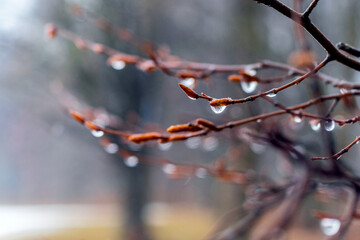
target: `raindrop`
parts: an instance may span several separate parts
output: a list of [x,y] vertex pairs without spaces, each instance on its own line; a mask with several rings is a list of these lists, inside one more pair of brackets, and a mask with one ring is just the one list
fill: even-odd
[[165,143],[159,143],[158,146],[161,151],[166,151],[170,149],[172,145],[172,142],[169,142]]
[[356,141],[356,144],[359,144],[360,141]]
[[325,121],[324,126],[325,130],[328,131],[333,131],[335,127],[335,122],[331,120],[329,121]]
[[265,96],[267,96],[271,98],[275,97],[276,95],[276,93],[272,93],[274,92],[268,94]]
[[198,148],[201,142],[201,138],[199,137],[193,137],[195,138],[190,138],[185,141],[185,145],[189,148],[191,149],[195,149]]
[[297,123],[301,123],[302,121],[302,117],[301,117],[297,115],[296,114],[293,118],[294,122]]
[[103,131],[99,131],[91,130],[91,134],[95,137],[101,137],[105,134],[104,133]]
[[212,151],[216,149],[218,145],[218,139],[214,137],[206,137],[203,141],[202,146],[205,151]]
[[187,95],[189,99],[194,100],[196,100],[196,98],[191,97]]
[[257,123],[261,123],[262,121],[262,119],[257,119],[256,121]]
[[117,70],[121,70],[125,68],[126,64],[124,61],[123,61],[117,60],[119,61],[113,61],[111,64],[111,65],[113,68],[113,69]]
[[223,112],[226,108],[226,106],[217,106],[215,107],[210,105],[211,109],[214,113],[219,114]]
[[191,88],[191,89],[195,88],[195,84],[196,82],[195,78],[186,78],[184,79],[180,81],[182,82],[179,82],[187,87]]
[[251,93],[255,91],[258,85],[259,84],[255,81],[248,82],[242,81],[241,80],[241,84],[240,82],[242,90],[246,93]]
[[320,222],[320,226],[323,233],[328,236],[332,236],[336,234],[339,231],[341,223],[340,222],[338,219],[328,218],[322,218]]
[[176,170],[176,166],[173,164],[168,163],[170,164],[165,164],[162,169],[164,173],[168,174],[169,175],[174,174]]
[[320,121],[316,120],[310,120],[309,123],[312,130],[316,132],[320,130],[321,125]]
[[105,151],[110,154],[114,154],[118,152],[119,148],[117,144],[113,143],[111,143],[105,146]]
[[139,161],[139,159],[135,156],[130,156],[124,159],[124,164],[128,167],[136,167],[138,165]]
[[198,168],[197,170],[196,168],[195,175],[196,177],[201,178],[205,178],[208,172],[205,168]]

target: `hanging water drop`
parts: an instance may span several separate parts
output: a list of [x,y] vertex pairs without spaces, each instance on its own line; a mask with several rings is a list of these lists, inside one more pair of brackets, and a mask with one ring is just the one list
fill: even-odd
[[124,159],[124,164],[128,167],[136,167],[138,165],[139,161],[139,159],[135,156],[130,156]]
[[265,96],[267,96],[271,98],[275,97],[276,95],[276,93],[272,93],[274,92],[268,94]]
[[110,154],[114,154],[118,152],[119,148],[117,144],[113,143],[111,143],[105,146],[105,151]]
[[104,132],[102,131],[91,130],[91,134],[95,137],[102,137],[104,134]]
[[111,64],[112,68],[116,70],[121,70],[125,68],[126,64],[124,61],[116,60],[118,61],[113,61]]
[[226,106],[217,106],[215,107],[210,105],[211,109],[214,113],[219,114],[223,112],[226,108]]
[[339,231],[341,223],[340,222],[338,219],[328,218],[322,218],[320,222],[320,226],[323,233],[328,236],[332,236],[336,234]]
[[196,100],[196,98],[191,97],[187,95],[189,99],[194,100]]
[[310,120],[309,123],[312,130],[316,132],[320,130],[321,125],[320,121],[316,120]]
[[257,71],[253,69],[246,69],[245,71],[248,75],[253,76],[255,76],[257,73]]
[[335,122],[331,120],[329,121],[325,121],[324,126],[325,130],[328,131],[333,131],[335,127]]
[[187,87],[191,88],[191,89],[195,88],[195,84],[196,82],[195,78],[186,78],[184,79],[180,81],[182,82],[179,82]]
[[297,123],[301,123],[302,121],[302,117],[297,115],[296,114],[293,118],[294,122]]
[[255,81],[245,82],[246,81],[242,81],[240,82],[242,90],[246,93],[251,93],[255,91],[258,85],[259,84]]

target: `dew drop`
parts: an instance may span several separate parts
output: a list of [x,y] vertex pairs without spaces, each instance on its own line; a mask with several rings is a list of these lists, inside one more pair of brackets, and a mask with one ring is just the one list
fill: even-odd
[[316,132],[320,130],[321,125],[320,121],[316,120],[310,120],[309,123],[312,130]]
[[272,98],[276,96],[276,93],[270,93],[265,96],[267,96],[271,98]]
[[162,169],[164,173],[168,174],[169,175],[174,174],[176,170],[176,166],[173,164],[168,163],[170,164],[165,164]]
[[320,222],[320,226],[323,233],[328,236],[332,236],[336,234],[339,231],[341,223],[340,222],[338,219],[328,218],[322,218]]
[[194,100],[198,100],[195,98],[191,97],[187,95],[189,99]]
[[335,127],[335,122],[331,120],[329,121],[325,121],[324,126],[325,130],[328,131],[333,131]]
[[167,151],[171,148],[172,144],[172,142],[168,142],[166,143],[160,143],[158,144],[158,148],[162,151]]
[[111,143],[105,146],[105,151],[110,154],[114,154],[118,152],[119,148],[117,144],[113,143]]
[[105,134],[104,133],[103,131],[99,131],[91,130],[91,134],[95,137],[101,137]]
[[198,168],[197,170],[196,168],[195,175],[196,177],[201,178],[205,178],[208,172],[205,168]]
[[217,138],[213,137],[206,137],[203,141],[202,146],[205,151],[212,151],[216,149],[218,145],[218,143],[219,143]]
[[246,73],[252,76],[255,76],[257,73],[257,71],[253,69],[246,69]]
[[360,141],[357,141],[356,144],[359,144]]
[[191,88],[191,89],[195,88],[195,84],[196,82],[195,78],[186,78],[182,80],[179,82],[187,87]]
[[302,117],[301,117],[297,115],[293,117],[294,122],[297,123],[301,123],[302,121]]
[[113,61],[111,64],[112,68],[116,70],[121,70],[125,68],[126,64],[124,61],[123,61],[117,60],[119,61]]
[[214,113],[219,114],[223,112],[226,108],[226,106],[217,106],[215,107],[210,105],[211,109]]
[[130,156],[124,159],[124,164],[128,167],[136,167],[138,165],[139,161],[139,159],[135,156]]
[[242,81],[240,82],[242,90],[246,93],[251,93],[255,91],[258,85],[259,84],[255,81],[248,82]]

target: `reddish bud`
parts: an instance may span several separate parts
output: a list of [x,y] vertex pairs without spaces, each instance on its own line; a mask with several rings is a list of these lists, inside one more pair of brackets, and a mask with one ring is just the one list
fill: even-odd
[[169,142],[174,141],[180,141],[187,140],[189,137],[186,135],[173,135],[169,137],[168,140]]
[[187,95],[190,98],[194,99],[198,99],[199,97],[199,95],[194,91],[190,88],[182,84],[179,84],[179,85],[182,89]]
[[161,139],[161,135],[157,132],[150,132],[148,133],[137,134],[133,134],[129,136],[128,135],[128,140],[134,142],[138,143],[142,143],[147,141]]
[[211,130],[216,131],[218,130],[217,126],[213,123],[207,120],[203,119],[197,119],[196,122],[197,124],[205,127]]
[[156,70],[156,65],[153,61],[149,60],[146,60],[138,62],[136,66],[137,66],[137,68],[143,71],[150,72],[152,72]]
[[69,113],[75,120],[82,124],[84,124],[85,120],[85,118],[80,114],[79,113],[72,110],[70,110]]
[[77,38],[74,42],[74,43],[78,49],[83,50],[85,50],[87,48],[87,44],[83,39],[79,38]]
[[189,123],[190,124],[186,124],[174,125],[170,126],[167,130],[169,133],[186,132],[194,132],[199,131],[204,129],[196,125]]
[[102,129],[101,127],[94,123],[89,121],[85,121],[84,124],[84,125],[90,129],[91,130],[97,131],[101,131]]
[[183,71],[179,71],[177,74],[178,77],[182,79],[189,78],[196,78],[198,77],[196,73],[192,71],[184,70]]
[[307,50],[298,50],[300,51],[295,51],[291,53],[288,59],[288,62],[293,66],[300,68],[311,68],[313,67],[315,62],[316,62],[316,56],[314,52]]
[[104,47],[102,44],[93,44],[91,47],[92,51],[96,53],[100,54],[104,53],[105,48]]
[[232,74],[234,75],[229,75],[228,78],[229,81],[236,82],[241,82],[239,81],[243,80],[243,76],[242,75]]
[[46,23],[45,29],[45,33],[48,38],[52,39],[56,37],[58,31],[57,27],[53,24],[52,23],[48,23],[47,25]]
[[222,98],[220,99],[216,99],[211,101],[210,104],[211,106],[216,107],[222,106],[226,106],[230,104],[233,104],[234,101],[230,98]]

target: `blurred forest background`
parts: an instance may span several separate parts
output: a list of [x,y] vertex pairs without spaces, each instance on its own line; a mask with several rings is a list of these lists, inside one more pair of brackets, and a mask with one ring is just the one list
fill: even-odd
[[[252,63],[265,59],[286,62],[290,53],[298,48],[294,36],[293,23],[274,11],[248,0],[196,0],[112,0],[102,1],[94,0],[80,1],[0,0],[0,124],[2,128],[0,140],[0,223],[4,226],[0,232],[0,239],[37,239],[45,233],[55,239],[106,239],[200,239],[207,234],[224,213],[241,206],[244,196],[242,186],[224,183],[207,177],[172,180],[163,173],[161,168],[142,165],[129,169],[119,157],[108,153],[88,131],[63,112],[53,90],[62,87],[82,103],[105,110],[126,120],[135,111],[143,121],[159,125],[164,129],[173,124],[187,122],[199,116],[220,123],[266,111],[267,107],[256,102],[229,108],[222,114],[214,115],[206,102],[189,100],[178,87],[178,80],[165,75],[158,71],[152,74],[141,72],[131,65],[118,72],[107,65],[105,57],[77,49],[74,44],[61,38],[50,41],[44,36],[45,23],[52,22],[87,39],[107,45],[127,53],[141,54],[139,50],[98,29],[87,17],[78,17],[71,13],[70,6],[76,3],[93,13],[104,17],[118,27],[126,28],[142,39],[146,39],[157,45],[167,44],[173,54],[189,60],[223,64]],[[247,145],[220,133],[201,140],[175,143],[168,150],[152,145],[137,150],[160,158],[164,157],[176,162],[198,163],[210,165],[223,156],[239,169],[252,169],[275,178],[282,169],[276,169],[276,162],[281,160],[273,150],[259,145]],[[327,0],[318,6],[312,18],[333,43],[345,40],[355,46],[360,46],[360,2],[352,0]],[[212,96],[246,97],[240,87],[235,87],[222,76],[215,76],[209,84],[199,83],[198,88]],[[303,124],[294,130],[300,145],[310,151],[319,147],[309,125]],[[322,70],[334,76],[352,81],[359,81],[359,74],[333,64]],[[291,104],[309,99],[306,89],[292,89],[276,97]],[[335,131],[340,147],[354,139],[350,132],[359,132],[357,128],[344,128]],[[355,149],[347,155],[349,166],[360,171],[360,165],[356,163],[359,150]],[[311,44],[321,60],[325,53],[310,39]],[[321,232],[308,223],[309,233],[321,236]],[[52,234],[60,224],[64,230],[57,236]],[[304,219],[309,219],[310,210],[304,211]],[[235,150],[239,152],[227,158],[228,153]],[[282,2],[292,6],[292,0]],[[306,206],[314,205],[310,199]],[[84,232],[80,229],[90,227]]]

